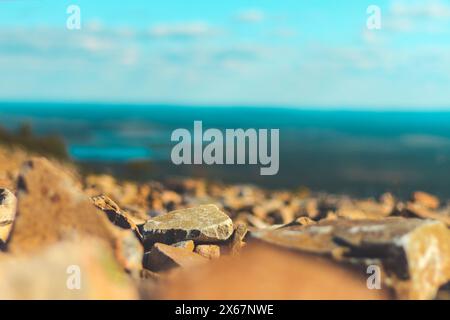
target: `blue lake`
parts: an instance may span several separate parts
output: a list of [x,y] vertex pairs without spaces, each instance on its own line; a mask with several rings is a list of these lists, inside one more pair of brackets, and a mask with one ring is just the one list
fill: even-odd
[[224,107],[196,107],[152,105],[62,104],[30,103],[0,103],[0,125],[12,129],[25,122],[31,123],[35,131],[41,134],[57,134],[64,137],[71,155],[77,161],[124,163],[137,160],[168,161],[173,144],[170,140],[171,132],[178,128],[192,129],[193,121],[202,119],[204,128],[256,128],[280,128],[280,173],[273,177],[259,177],[256,168],[247,167],[241,168],[186,168],[185,175],[204,175],[204,170],[211,170],[216,179],[263,184],[272,187],[295,187],[305,185],[315,190],[366,195],[390,191],[403,194],[418,189],[426,190],[448,198],[450,194],[450,112],[383,112],[361,111],[322,111],[290,108]]

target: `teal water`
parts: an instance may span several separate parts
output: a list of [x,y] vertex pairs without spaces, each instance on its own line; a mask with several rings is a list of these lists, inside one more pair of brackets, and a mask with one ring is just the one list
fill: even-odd
[[383,112],[361,111],[318,111],[302,109],[242,107],[196,107],[152,105],[58,104],[18,103],[0,103],[0,124],[11,129],[25,122],[31,123],[35,131],[41,134],[57,134],[63,136],[68,145],[71,156],[76,160],[103,163],[121,163],[145,159],[165,163],[170,168],[171,132],[178,128],[192,129],[194,120],[202,120],[204,128],[280,128],[280,173],[273,177],[261,177],[257,174],[259,168],[247,167],[230,167],[212,168],[208,167],[176,168],[177,173],[189,175],[212,175],[219,180],[256,183],[272,187],[283,187],[292,188],[304,185],[316,190],[363,195],[371,195],[389,191],[405,194],[413,190],[425,190],[450,198],[450,112]]

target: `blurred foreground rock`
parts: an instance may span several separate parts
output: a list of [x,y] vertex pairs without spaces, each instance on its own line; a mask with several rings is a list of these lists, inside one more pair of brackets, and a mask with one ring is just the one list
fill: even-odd
[[143,252],[143,248],[132,232],[121,231],[110,222],[104,213],[96,209],[84,194],[73,176],[55,164],[43,158],[34,158],[25,163],[18,180],[18,193],[17,216],[14,223],[13,231],[6,249],[11,253],[18,254],[34,253],[43,250],[48,246],[77,237],[86,237],[97,238],[109,244],[119,262],[128,270],[141,269],[141,263]]
[[0,299],[114,299],[138,299],[138,294],[133,284],[122,271],[121,267],[116,262],[109,246],[102,241],[95,238],[85,238],[74,241],[65,241],[54,244],[39,252],[28,255],[8,256],[0,261]]
[[226,257],[194,268],[175,270],[166,278],[162,281],[158,288],[158,298],[167,299],[216,299],[229,300],[252,299],[268,299],[273,300],[286,299],[290,300],[301,299],[361,299],[374,300],[391,298],[389,291],[385,289],[379,290],[368,290],[366,283],[366,278],[354,270],[323,259],[311,256],[293,253],[280,248],[250,244],[239,257]]
[[450,281],[450,232],[445,225],[437,221],[399,218],[388,218],[383,220],[340,220],[322,221],[315,225],[303,226],[290,226],[273,230],[264,230],[253,232],[252,236],[265,242],[283,247],[312,253],[325,254],[339,260],[366,265],[378,265],[386,271],[386,277],[382,280],[395,289],[399,298],[406,299],[430,299],[434,297],[440,287]]

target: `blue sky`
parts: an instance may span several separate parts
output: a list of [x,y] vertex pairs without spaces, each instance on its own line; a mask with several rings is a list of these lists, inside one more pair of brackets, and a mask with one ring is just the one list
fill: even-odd
[[[0,100],[29,101],[72,101],[181,104],[210,106],[217,105],[287,106],[326,108],[376,108],[415,109],[450,108],[450,1],[438,0],[348,0],[344,1],[316,0],[232,0],[222,1],[200,0],[129,0],[125,1],[87,0],[0,0]],[[373,3],[382,9],[382,30],[367,30],[366,25],[366,8]],[[81,30],[67,30],[66,25],[66,9],[73,3],[81,8]]]

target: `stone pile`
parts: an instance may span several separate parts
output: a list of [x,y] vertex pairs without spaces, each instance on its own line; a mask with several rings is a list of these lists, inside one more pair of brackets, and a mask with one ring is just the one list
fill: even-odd
[[[368,266],[375,265],[381,268],[383,275],[383,284],[392,289],[397,298],[408,299],[431,299],[446,293],[446,283],[450,281],[449,264],[450,251],[449,232],[450,205],[441,203],[436,197],[424,192],[415,192],[408,201],[401,201],[389,193],[381,195],[379,199],[355,199],[345,196],[322,194],[311,194],[303,189],[297,192],[279,191],[269,191],[248,185],[225,185],[192,179],[147,184],[145,188],[147,197],[139,209],[152,217],[142,227],[143,241],[146,252],[144,256],[144,268],[158,272],[199,263],[201,259],[192,258],[199,255],[212,261],[224,253],[232,255],[242,250],[244,237],[280,247],[329,257],[345,265],[359,266],[364,274]],[[191,254],[176,250],[183,258],[175,259],[172,247],[187,249]],[[117,183],[109,187],[119,194],[125,184]],[[135,190],[143,190],[145,185],[139,185]],[[212,202],[216,205],[204,205]],[[247,236],[247,227],[250,232]]]
[[[387,192],[378,199],[355,199],[345,196],[309,193],[304,189],[296,191],[270,191],[247,185],[226,185],[193,179],[139,184],[117,180],[107,175],[80,177],[71,167],[41,158],[32,158],[21,163],[20,169],[10,164],[0,176],[8,179],[0,188],[0,298],[51,299],[57,298],[80,299],[194,298],[293,299],[313,298],[362,299],[431,299],[448,297],[450,276],[450,206],[432,195],[416,191],[408,201],[402,201]],[[375,291],[367,285],[367,270],[375,266],[380,270],[382,287]],[[69,276],[81,269],[82,279],[80,288],[74,288]],[[27,289],[19,283],[30,283]]]

